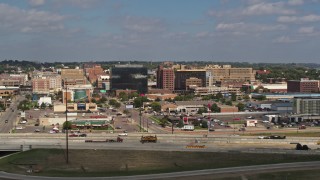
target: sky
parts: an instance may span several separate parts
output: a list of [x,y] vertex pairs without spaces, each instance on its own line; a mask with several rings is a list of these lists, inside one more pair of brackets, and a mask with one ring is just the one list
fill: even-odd
[[0,60],[11,59],[45,62],[123,61],[197,61],[269,63],[320,63],[320,0],[177,0],[0,0]]

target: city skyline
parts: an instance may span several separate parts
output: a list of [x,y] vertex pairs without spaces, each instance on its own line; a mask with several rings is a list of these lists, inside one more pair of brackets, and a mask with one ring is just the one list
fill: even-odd
[[137,0],[133,1],[125,0],[54,0],[30,0],[26,1],[12,0],[1,0],[0,5],[0,34],[2,38],[0,45],[1,59],[13,59],[45,62],[108,61],[166,61],[222,61],[235,62],[300,63],[317,63],[319,55],[317,48],[320,44],[320,29],[319,25],[320,15],[317,10],[320,6],[320,0],[300,0],[278,1],[248,0],[235,1],[225,0],[216,1],[212,0],[193,1],[189,0],[170,0],[159,1]]

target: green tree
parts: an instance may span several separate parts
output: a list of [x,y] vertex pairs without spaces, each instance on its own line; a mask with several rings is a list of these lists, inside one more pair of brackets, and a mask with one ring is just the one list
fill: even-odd
[[143,106],[143,102],[148,102],[150,101],[146,98],[148,97],[142,96],[140,97],[135,98],[133,104],[135,108],[138,108]]
[[177,125],[177,127],[182,128],[184,125],[183,120],[180,119]]
[[216,94],[216,99],[222,99],[223,97],[222,93],[220,92]]
[[128,95],[128,94],[124,92],[120,92],[119,95],[119,99],[120,97],[121,101],[128,101],[129,100]]
[[167,117],[163,117],[165,118],[160,119],[160,125],[163,127],[165,127],[168,123],[169,122]]
[[91,101],[93,103],[97,103],[97,102],[95,98],[92,98]]
[[204,128],[208,128],[208,122],[205,120],[203,120],[201,124],[201,127]]
[[201,114],[206,113],[208,112],[207,108],[203,107],[201,107],[200,109],[199,107],[197,114]]
[[231,93],[231,99],[232,101],[236,101],[237,99],[236,93]]
[[155,100],[156,102],[160,102],[161,100],[158,96]]
[[159,102],[152,102],[151,104],[151,108],[155,111],[157,112],[161,111],[161,106]]
[[121,107],[121,103],[117,102],[113,105],[113,106],[118,109],[119,108]]
[[107,100],[108,99],[104,96],[100,99],[101,103],[105,103]]
[[72,123],[69,121],[65,121],[63,124],[63,129],[66,130],[68,129],[69,131],[71,129]]
[[140,95],[136,92],[132,92],[134,93],[130,93],[128,96],[129,99],[131,99],[135,97],[138,97]]
[[114,106],[114,104],[118,103],[116,102],[118,101],[114,99],[110,99],[109,101],[109,105]]
[[46,107],[46,105],[43,101],[41,104],[41,109],[45,109]]
[[226,101],[226,103],[224,104],[231,106],[232,106],[232,101]]
[[24,100],[20,102],[18,106],[18,110],[19,109],[23,111],[29,110],[30,108],[29,109],[30,105],[30,104],[28,100]]
[[245,105],[243,103],[239,102],[236,106],[238,107],[238,111],[244,111],[245,107]]
[[220,112],[220,109],[216,103],[214,103],[213,105],[212,103],[211,110],[213,112]]

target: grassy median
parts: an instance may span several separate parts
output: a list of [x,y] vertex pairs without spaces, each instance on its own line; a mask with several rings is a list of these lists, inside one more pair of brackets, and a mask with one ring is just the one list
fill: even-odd
[[0,160],[0,170],[13,173],[28,174],[27,169],[33,169],[34,172],[33,175],[46,176],[107,176],[130,175],[158,173],[204,169],[251,165],[306,161],[313,161],[320,160],[320,156],[314,155],[268,154],[240,153],[192,152],[176,152],[154,151],[138,151],[116,150],[69,150],[69,164],[66,164],[66,158],[64,150],[58,149],[35,149],[33,150],[19,153]]

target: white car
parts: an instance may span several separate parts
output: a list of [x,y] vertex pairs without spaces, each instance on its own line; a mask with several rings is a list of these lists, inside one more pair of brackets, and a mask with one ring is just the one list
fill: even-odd
[[20,124],[26,124],[28,122],[24,120],[25,121],[21,121]]
[[265,136],[258,136],[258,139],[267,139],[269,137]]
[[128,136],[128,134],[126,133],[122,133],[118,134],[118,136]]
[[261,122],[265,123],[269,123],[269,121],[265,120]]
[[14,129],[19,130],[25,129],[21,126],[19,126]]

